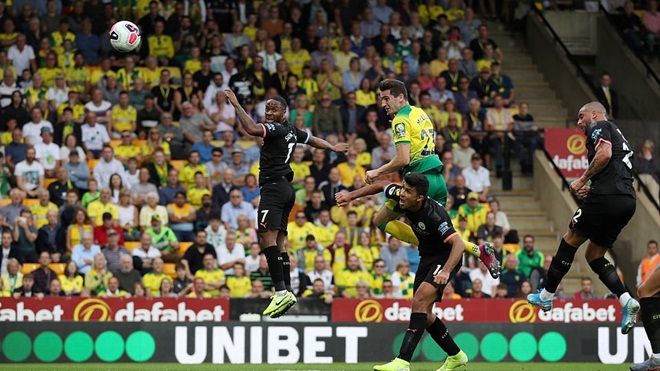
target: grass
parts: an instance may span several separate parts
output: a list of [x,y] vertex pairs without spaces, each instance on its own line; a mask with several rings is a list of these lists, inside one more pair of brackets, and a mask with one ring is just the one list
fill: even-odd
[[[372,370],[373,364],[367,363],[349,364],[338,363],[321,365],[304,365],[300,364],[292,365],[271,365],[267,364],[259,365],[219,365],[207,364],[197,365],[159,364],[154,363],[138,364],[103,364],[99,363],[93,364],[3,364],[1,370],[8,371],[120,371],[207,371],[289,371],[296,370],[319,371],[324,370],[331,371],[363,371]],[[559,370],[582,371],[606,371],[627,369],[628,365],[605,365],[597,363],[469,363],[467,368],[461,368],[460,371],[555,371]],[[440,363],[413,363],[412,371],[433,371],[440,367]]]

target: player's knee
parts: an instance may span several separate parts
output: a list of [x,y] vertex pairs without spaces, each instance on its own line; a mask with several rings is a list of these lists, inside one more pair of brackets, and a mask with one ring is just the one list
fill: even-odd
[[412,312],[422,312],[426,313],[431,310],[430,309],[430,303],[429,299],[422,297],[418,295],[415,295],[412,300],[411,302]]

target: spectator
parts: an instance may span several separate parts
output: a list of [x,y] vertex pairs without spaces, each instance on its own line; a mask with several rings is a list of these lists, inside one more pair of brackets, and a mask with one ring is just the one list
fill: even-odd
[[145,275],[142,279],[146,292],[147,296],[154,297],[158,297],[161,292],[162,281],[169,278],[163,271],[164,267],[164,263],[162,258],[155,258],[153,262],[153,270]]
[[0,275],[6,275],[7,271],[7,262],[11,259],[15,259],[20,260],[21,258],[20,253],[13,243],[13,236],[10,230],[5,229],[1,231],[0,250]]
[[501,66],[498,62],[493,62],[491,66],[491,73],[490,77],[488,81],[489,90],[491,93],[491,95],[501,95],[503,99],[503,104],[506,108],[513,104],[515,97],[515,91],[513,83],[511,79],[507,75],[501,74]]
[[58,280],[60,281],[62,291],[63,291],[66,296],[76,296],[81,294],[83,290],[84,281],[83,277],[79,274],[76,263],[73,261],[71,261],[66,264],[64,274],[58,276]]
[[657,12],[658,7],[658,3],[656,0],[648,1],[648,10],[643,13],[642,18],[642,23],[646,31],[645,39],[646,41],[646,45],[650,58],[654,58],[655,51],[654,47],[656,39],[660,37],[660,13]]
[[[523,173],[531,173],[533,169],[533,157],[538,144],[538,129],[535,124],[533,116],[529,112],[529,108],[527,103],[522,102],[518,105],[519,109],[519,112],[513,116],[514,124],[513,123],[514,136],[513,147],[521,167]],[[527,154],[525,155],[522,147],[527,147]]]
[[214,255],[209,253],[204,255],[203,260],[203,268],[199,269],[195,274],[195,283],[198,278],[203,278],[205,285],[204,290],[207,295],[206,297],[219,297],[219,290],[220,286],[224,285],[226,280],[224,270],[217,268],[217,261]]
[[20,216],[14,221],[13,235],[15,243],[23,262],[34,263],[38,261],[38,256],[36,252],[35,243],[37,236],[38,230],[34,225],[32,213],[28,210],[22,210]]
[[[356,176],[364,178],[366,172],[364,168],[356,163],[358,155],[358,152],[354,149],[348,150],[348,161],[338,164],[336,168],[339,173],[340,177],[340,181],[344,186],[349,187],[353,187],[353,182]],[[332,169],[331,172],[332,175]]]
[[43,291],[35,285],[34,278],[32,274],[28,273],[22,277],[22,286],[14,288],[12,296],[16,299],[23,297],[35,297],[40,300],[44,297]]
[[470,231],[473,236],[476,236],[479,226],[486,223],[486,217],[487,211],[485,207],[479,205],[479,196],[476,192],[472,191],[467,195],[467,203],[462,204],[458,209],[459,213],[459,217],[463,217],[467,219],[468,224],[467,227]]
[[216,251],[224,244],[227,235],[227,231],[222,222],[219,213],[213,213],[210,217],[208,226],[202,229],[197,229],[206,231],[207,235],[207,240],[209,244],[213,246]]
[[250,273],[259,269],[260,260],[262,259],[260,255],[261,251],[259,243],[254,242],[250,245],[249,250],[245,259],[245,267],[247,272]]
[[[473,51],[475,61],[483,58],[484,52],[484,48],[486,44],[491,44],[496,54],[500,60],[504,57],[501,49],[497,45],[494,40],[490,39],[488,33],[488,28],[486,24],[481,24],[478,28],[478,36],[470,41],[469,47]],[[494,12],[494,7],[490,10]],[[492,18],[495,18],[494,13]]]
[[66,296],[65,292],[62,289],[60,281],[56,278],[56,279],[51,280],[48,289],[48,295],[53,297]]
[[234,273],[233,269],[234,263],[245,263],[245,247],[241,244],[236,242],[236,235],[231,233],[226,236],[225,243],[218,248],[216,248],[217,263],[222,270],[224,270],[227,275],[233,275]]
[[162,256],[161,251],[156,248],[152,243],[152,237],[150,233],[144,232],[141,237],[140,245],[134,248],[132,252],[132,256],[139,258],[136,262],[137,263],[136,268],[140,270],[143,274],[149,271],[153,266],[153,259]]
[[173,285],[173,292],[179,296],[185,295],[191,288],[192,286],[192,280],[187,277],[186,271],[186,267],[180,262],[175,265],[176,276],[172,283]]
[[487,299],[492,297],[488,294],[482,291],[483,285],[481,279],[476,279],[472,281],[472,292],[469,296],[469,298],[478,299]]
[[396,151],[395,147],[391,143],[391,138],[389,134],[379,132],[377,135],[379,146],[374,148],[371,155],[371,168],[376,169],[389,162],[396,155]]
[[222,181],[218,184],[213,187],[212,192],[212,196],[213,204],[216,208],[220,208],[226,203],[230,200],[230,193],[235,187],[233,183],[234,173],[233,169],[225,169],[222,176]]
[[20,128],[16,128],[10,131],[12,139],[11,143],[5,145],[5,150],[6,162],[11,172],[15,174],[15,168],[17,164],[25,160],[27,156],[27,150],[28,148],[23,139],[22,131]]
[[211,151],[211,160],[206,162],[207,172],[209,179],[209,184],[211,188],[218,184],[222,182],[222,176],[223,172],[227,169],[227,164],[223,160],[223,152],[222,148],[214,147]]
[[[653,273],[660,262],[660,254],[658,254],[658,242],[654,240],[650,240],[647,244],[647,255],[641,261],[638,268],[637,273],[636,281],[638,287],[647,280],[652,273]],[[4,238],[4,232],[3,234],[3,240]]]
[[313,281],[311,289],[307,289],[300,295],[304,298],[312,298],[323,299],[326,304],[331,304],[333,300],[333,296],[334,294],[332,290],[326,290],[324,287],[324,283],[322,279],[318,278]]
[[594,299],[598,299],[598,296],[594,293],[592,285],[592,278],[585,276],[581,280],[581,290],[574,295],[574,298],[579,299],[585,300]]
[[618,24],[623,33],[626,40],[634,51],[641,52],[643,49],[640,37],[643,26],[640,17],[635,12],[634,2],[630,1],[625,1],[622,11],[618,18]]
[[48,191],[50,196],[50,200],[58,207],[61,207],[64,203],[66,199],[66,195],[68,190],[74,188],[72,183],[68,179],[67,169],[63,167],[59,167],[56,171],[57,176],[55,180],[48,186]]
[[476,281],[479,281],[479,289],[482,293],[488,297],[491,297],[495,295],[497,287],[500,283],[499,278],[493,278],[488,271],[487,267],[480,261],[477,269],[470,270],[469,276],[472,283],[473,294],[475,291]]
[[249,226],[249,222],[248,217],[242,214],[238,216],[237,221],[238,227],[235,232],[235,235],[238,243],[244,246],[249,246],[250,243],[258,241],[257,233],[255,229]]
[[163,224],[158,213],[151,216],[151,227],[145,230],[145,234],[148,234],[151,238],[151,242],[155,248],[159,251],[164,261],[176,263],[181,258],[178,254],[179,244],[178,240],[173,230]]
[[37,194],[39,201],[31,206],[30,212],[32,212],[35,223],[36,228],[40,228],[48,223],[46,216],[48,211],[51,210],[58,211],[57,205],[56,205],[50,201],[50,195],[48,191],[44,188],[37,189]]
[[505,237],[509,243],[518,243],[518,236],[516,230],[511,230],[508,218],[506,213],[500,210],[500,204],[498,199],[491,198],[489,202],[490,209],[495,215],[495,225],[496,225],[502,228],[502,232]]
[[457,167],[461,169],[464,169],[470,166],[472,158],[476,152],[471,146],[471,138],[468,134],[464,133],[459,138],[458,147],[452,147],[452,153],[454,158],[454,162]]
[[652,140],[646,139],[643,143],[641,151],[634,157],[634,167],[637,172],[641,182],[645,184],[656,203],[660,203],[660,197],[659,199],[660,189],[659,183],[660,181],[660,163],[654,155],[654,144]]
[[[110,178],[113,174],[124,174],[124,167],[122,163],[114,157],[114,149],[108,145],[104,145],[99,152],[102,156],[93,168],[94,179],[98,182],[98,188],[103,188],[109,186]],[[98,153],[94,155],[98,158]],[[89,158],[95,158],[94,156]]]
[[265,283],[261,280],[253,280],[252,283],[252,287],[250,291],[245,297],[246,298],[268,298],[273,294],[269,291],[266,291]]
[[130,298],[131,294],[120,288],[119,278],[113,276],[108,279],[107,286],[103,290],[98,292],[98,296],[104,298]]
[[101,189],[101,194],[100,199],[89,204],[87,208],[87,212],[89,217],[92,224],[93,225],[99,226],[103,225],[103,214],[110,213],[113,221],[113,225],[117,226],[119,217],[118,212],[117,206],[111,203],[111,193],[110,188],[106,187]]
[[[312,246],[311,251],[316,251],[316,255],[308,254],[303,254],[303,250],[299,251],[297,261],[299,261],[306,266],[313,269],[307,270],[307,275],[312,282],[316,281],[318,279],[322,280],[324,287],[324,291],[330,291],[334,289],[334,285],[333,274],[331,270],[327,269],[329,263],[330,257],[329,251],[321,249],[319,250],[317,245],[312,244],[307,246]],[[312,235],[308,236],[308,241],[314,242]],[[313,259],[313,264],[308,264],[309,256]]]
[[494,96],[493,103],[493,108],[489,109],[487,113],[488,131],[494,131],[489,138],[490,146],[494,150],[496,159],[497,175],[499,178],[501,175],[501,169],[503,165],[503,147],[505,139],[505,132],[513,130],[513,117],[510,109],[504,107],[504,98],[499,94]]
[[340,112],[338,107],[332,104],[332,99],[330,94],[324,93],[321,97],[319,106],[314,110],[312,122],[312,132],[316,135],[324,138],[332,134],[342,136],[344,131]]
[[407,261],[407,253],[403,247],[402,249],[400,242],[396,237],[390,236],[388,240],[387,246],[383,246],[380,250],[380,258],[385,262],[386,270],[388,274],[393,274],[399,262],[403,261]]
[[0,210],[0,215],[4,218],[6,223],[11,227],[13,227],[17,219],[20,215],[23,210],[28,210],[23,204],[25,197],[25,193],[19,189],[15,188],[9,192],[10,199],[10,203],[4,206]]
[[492,236],[496,233],[503,234],[502,228],[496,225],[495,222],[496,218],[494,212],[488,212],[486,218],[486,223],[480,226],[479,227],[477,233],[477,243],[482,244],[485,242],[492,242]]
[[475,153],[472,157],[471,162],[471,166],[463,169],[462,175],[465,177],[466,185],[469,188],[474,192],[478,193],[480,202],[484,202],[488,199],[488,195],[490,186],[490,176],[489,172],[485,167],[481,166],[482,163],[480,154]]
[[120,257],[123,255],[128,255],[130,258],[130,253],[120,242],[120,236],[115,229],[109,229],[107,236],[107,245],[101,250],[106,258],[108,269],[112,272],[118,271],[121,267],[120,262]]
[[521,271],[525,274],[525,277],[530,277],[531,270],[535,267],[542,267],[545,259],[543,253],[535,249],[534,245],[535,241],[534,237],[531,235],[525,235],[523,238],[523,249],[519,250],[516,255],[517,255],[519,261],[519,265],[517,269]]
[[[319,184],[318,188],[322,191],[326,204],[330,207],[335,206],[336,202],[335,195],[340,192],[348,190],[347,186],[342,182],[343,177],[341,175],[340,169],[337,167],[330,169],[327,180]],[[362,167],[362,174],[364,177],[364,170]],[[358,156],[354,156],[355,158]]]
[[499,279],[501,283],[506,284],[507,288],[507,298],[515,298],[522,282],[526,280],[526,276],[524,272],[518,269],[519,261],[517,256],[513,254],[510,254],[506,256],[504,269],[501,274]]
[[173,292],[174,287],[171,278],[167,276],[165,276],[161,281],[161,283],[159,289],[159,293],[154,297],[165,298],[177,298],[178,296],[177,294]]
[[[316,230],[315,235],[317,239],[321,245],[329,248],[336,239],[336,235],[339,233],[345,237],[344,233],[340,232],[339,228],[331,219],[329,210],[322,210],[319,215],[319,217],[315,224],[316,224]],[[345,240],[343,241],[341,245],[344,245]]]
[[412,298],[415,278],[415,273],[411,272],[410,265],[407,261],[400,261],[396,266],[396,270],[392,274],[392,281],[395,295],[399,295],[404,299]]
[[56,169],[60,167],[62,163],[60,159],[60,148],[57,144],[53,143],[53,129],[47,126],[41,127],[41,136],[42,140],[34,145],[35,153],[35,159],[41,164],[44,169],[45,177],[54,178],[56,173]]
[[113,277],[112,273],[107,270],[107,263],[103,254],[99,251],[93,255],[93,263],[87,272],[84,276],[84,284],[85,292],[93,296],[95,296],[105,292],[108,286],[108,280]]
[[189,153],[188,164],[184,165],[180,170],[179,176],[179,180],[184,188],[189,189],[193,188],[195,186],[195,182],[194,177],[197,172],[201,172],[204,177],[208,177],[206,170],[206,166],[200,163],[200,158],[199,153],[195,151],[192,151]]
[[45,172],[43,167],[36,159],[36,150],[32,147],[28,147],[26,151],[26,156],[25,160],[17,164],[14,171],[17,187],[25,193],[30,198],[37,198],[37,190],[44,187],[44,176]]
[[238,228],[237,219],[240,214],[245,214],[248,218],[250,227],[253,228],[256,217],[256,213],[253,206],[249,203],[243,200],[242,192],[238,189],[235,189],[230,192],[230,201],[224,204],[221,211],[222,220],[225,225],[225,228],[229,231],[234,231]]
[[[98,123],[96,113],[90,111],[86,113],[85,120],[85,124],[81,128],[82,141],[85,145],[88,152],[87,156],[91,159],[100,157],[102,152],[105,151],[105,147],[110,141],[110,137],[107,128],[102,124]],[[107,162],[111,161],[104,155]],[[94,171],[95,175],[96,171]]]
[[191,204],[187,202],[185,193],[180,191],[176,193],[175,202],[168,205],[168,211],[171,228],[179,241],[194,241],[194,222],[196,218],[195,210]]
[[113,231],[119,237],[118,243],[123,246],[124,240],[121,228],[115,225],[118,223],[113,218],[112,214],[108,212],[104,212],[102,215],[102,225],[94,227],[94,235],[95,243],[105,249],[108,246],[110,233]]
[[[135,283],[142,282],[142,278],[140,274],[134,267],[134,258],[127,254],[121,254],[119,262],[120,262],[120,266],[118,270],[111,271],[114,276],[118,279],[118,285],[120,289],[124,290],[130,294],[135,294]],[[153,265],[155,271],[155,262],[156,258]]]
[[94,178],[90,178],[87,182],[87,187],[88,191],[84,193],[82,197],[81,205],[85,208],[90,204],[95,201],[99,200],[101,194],[98,188],[98,182]]
[[346,269],[342,270],[336,277],[336,283],[339,295],[346,298],[356,298],[358,293],[357,287],[359,282],[363,281],[365,282],[370,281],[370,276],[364,267],[362,267],[358,257],[354,255],[348,257],[346,264]]
[[49,254],[50,259],[55,263],[59,263],[68,260],[68,255],[66,252],[66,246],[65,242],[66,236],[65,229],[59,225],[59,218],[57,210],[49,209],[46,215],[46,221],[47,223],[38,230],[37,237],[35,244],[36,252],[40,254],[45,252]]
[[93,227],[90,223],[89,219],[86,212],[84,208],[78,206],[74,206],[72,221],[67,228],[66,245],[68,251],[72,251],[73,247],[81,243],[83,234],[86,232],[92,233],[93,237]]
[[3,274],[1,278],[3,282],[3,288],[6,288],[2,291],[8,291],[12,295],[15,289],[21,287],[23,283],[23,276],[20,270],[20,262],[15,258],[9,258],[6,263],[7,273]]
[[69,153],[69,161],[64,164],[63,166],[67,173],[67,178],[73,187],[81,191],[87,190],[87,183],[90,178],[90,174],[88,164],[81,160],[81,153],[85,152],[78,152],[78,150],[71,150]]
[[186,277],[192,280],[196,272],[203,267],[203,258],[208,254],[210,254],[217,259],[217,255],[214,247],[207,242],[207,234],[205,230],[196,231],[196,236],[195,243],[189,248],[185,252],[180,262],[186,268]]
[[75,262],[80,274],[86,274],[93,269],[93,260],[96,254],[101,252],[100,247],[97,245],[93,244],[94,240],[93,234],[90,232],[83,232],[81,243],[74,246],[72,250],[71,260]]
[[158,215],[163,225],[169,225],[169,216],[166,207],[158,204],[159,200],[158,193],[153,192],[146,195],[145,199],[147,203],[141,208],[139,216],[140,228],[143,230],[149,228],[152,224],[152,219],[154,215]]
[[533,291],[537,290],[544,287],[547,280],[547,272],[552,262],[553,256],[546,255],[544,260],[544,264],[542,268],[537,268],[539,267],[532,268],[529,278],[529,280],[532,285]]
[[516,298],[524,299],[526,298],[528,294],[532,293],[532,286],[529,280],[523,280],[520,285],[517,293]]
[[244,185],[244,176],[250,172],[250,168],[248,164],[244,160],[244,151],[239,147],[235,147],[231,152],[231,162],[228,164],[228,168],[234,171],[234,179],[233,181],[236,186],[240,186]]
[[227,278],[226,284],[231,292],[231,296],[235,298],[243,298],[251,291],[252,287],[252,283],[249,277],[245,275],[245,268],[243,263],[236,262],[233,266],[234,275]]
[[34,287],[45,294],[49,294],[49,288],[51,280],[57,280],[57,274],[50,269],[49,265],[51,262],[50,254],[44,250],[39,256],[39,268],[38,268],[31,272],[34,280]]
[[166,206],[175,202],[175,197],[178,192],[182,192],[185,194],[186,190],[181,185],[179,182],[179,174],[177,170],[171,167],[168,172],[167,183],[162,185],[158,191],[159,197],[159,202],[161,206]]

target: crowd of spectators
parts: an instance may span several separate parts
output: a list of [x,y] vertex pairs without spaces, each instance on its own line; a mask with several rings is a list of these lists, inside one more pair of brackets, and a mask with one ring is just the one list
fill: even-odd
[[[509,139],[524,172],[531,172],[531,154],[537,146],[534,121],[527,104],[519,102],[512,79],[503,73],[505,55],[488,33],[488,27],[471,6],[459,0],[411,2],[365,1],[249,1],[144,1],[117,3],[48,0],[41,8],[17,1],[11,6],[0,5],[2,28],[0,35],[0,122],[3,172],[0,177],[3,295],[191,296],[196,297],[269,297],[272,285],[264,258],[260,254],[254,227],[259,199],[258,175],[261,140],[244,134],[222,90],[232,89],[255,121],[264,121],[266,100],[278,94],[290,103],[289,120],[301,129],[326,138],[329,142],[346,141],[352,145],[346,156],[298,145],[291,155],[296,201],[289,226],[292,287],[302,297],[411,297],[418,256],[416,246],[404,246],[396,238],[383,235],[370,221],[382,200],[375,196],[357,200],[345,209],[336,206],[335,194],[364,186],[365,171],[388,162],[395,154],[387,117],[378,107],[377,84],[386,77],[406,82],[412,103],[421,106],[436,124],[436,150],[443,162],[450,195],[447,206],[457,230],[468,240],[494,242],[506,269],[498,283],[483,276],[483,268],[470,261],[448,290],[450,297],[496,296],[506,283],[506,297],[517,296],[520,287],[536,288],[543,275],[533,269],[547,264],[526,236],[517,254],[518,236],[490,192],[490,170],[501,171],[504,142]],[[107,30],[119,19],[131,19],[142,29],[142,46],[135,52],[123,55],[111,49]],[[36,270],[22,275],[21,264],[37,264]],[[64,265],[55,273],[52,263]]]

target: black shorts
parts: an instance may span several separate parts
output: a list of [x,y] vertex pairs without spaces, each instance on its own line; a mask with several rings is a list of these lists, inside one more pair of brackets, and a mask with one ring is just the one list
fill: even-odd
[[575,212],[569,224],[569,228],[579,236],[590,239],[594,243],[602,247],[611,248],[621,231],[627,224],[634,215],[636,207],[636,201],[634,197],[627,195],[599,195],[589,195]]
[[[423,282],[427,282],[434,286],[437,290],[436,302],[441,302],[444,289],[446,285],[439,285],[434,282],[434,276],[439,273],[446,262],[446,258],[439,256],[422,256],[415,276],[414,289],[415,293]],[[460,261],[459,263],[450,274],[449,280],[451,281],[461,266]]]
[[261,233],[271,230],[279,230],[286,233],[287,229],[289,215],[293,207],[295,200],[295,195],[294,190],[290,182],[283,177],[275,180],[270,180],[261,185],[260,200],[257,217],[258,225],[258,231]]

